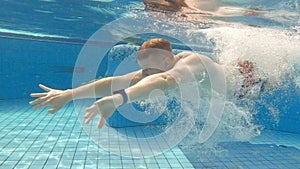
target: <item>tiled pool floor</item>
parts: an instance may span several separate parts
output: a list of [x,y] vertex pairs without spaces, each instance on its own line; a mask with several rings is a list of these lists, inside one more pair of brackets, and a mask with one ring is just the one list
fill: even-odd
[[[0,105],[0,168],[6,169],[13,168],[47,168],[51,169],[56,168],[97,168],[101,169],[112,168],[129,168],[127,169],[142,168],[156,169],[163,168],[173,168],[175,169],[184,168],[188,169],[193,168],[274,168],[300,168],[300,134],[287,133],[275,131],[265,131],[258,137],[249,142],[225,142],[221,144],[228,152],[223,156],[204,156],[199,153],[176,147],[162,154],[152,157],[134,159],[115,155],[100,148],[90,139],[82,128],[72,105],[67,106],[55,115],[47,114],[44,109],[34,110],[28,105],[28,100],[1,100]],[[133,127],[126,130],[137,130],[138,128]]]
[[264,169],[300,169],[300,134],[285,133],[272,131],[264,131],[262,135],[256,138],[249,142],[224,142],[219,145],[226,151],[221,154],[212,154],[204,155],[198,152],[194,151],[190,149],[189,150],[181,149],[195,168],[226,168],[230,169],[234,168],[251,169],[261,168]]

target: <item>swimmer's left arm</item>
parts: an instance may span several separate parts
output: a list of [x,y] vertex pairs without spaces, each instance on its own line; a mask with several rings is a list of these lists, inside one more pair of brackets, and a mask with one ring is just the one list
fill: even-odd
[[152,91],[156,89],[158,90],[165,91],[171,88],[172,88],[176,87],[177,83],[175,77],[168,72],[164,72],[164,73],[155,74],[147,77],[142,80],[135,85],[132,86],[126,89],[125,92],[126,93],[128,98],[128,102],[139,101],[137,100],[147,99]]
[[173,78],[169,75],[165,73],[159,73],[161,74],[156,74],[146,77],[136,84],[130,87],[123,91],[123,93],[118,93],[114,94],[111,96],[104,97],[101,99],[95,102],[93,105],[86,109],[85,122],[85,124],[87,124],[98,114],[100,114],[100,119],[98,123],[98,128],[101,128],[104,124],[106,119],[107,119],[113,114],[117,107],[130,102],[146,98],[154,89],[159,89],[164,91],[169,88],[175,85],[176,83],[174,78]]
[[110,96],[105,97],[97,101],[90,107],[86,109],[86,113],[85,118],[86,119],[85,124],[87,124],[98,114],[100,114],[100,119],[98,123],[98,128],[101,128],[105,124],[105,120],[107,119],[115,112],[116,108],[124,104],[143,99],[147,99],[152,91],[156,89],[164,91],[177,86],[177,82],[184,78],[184,73],[180,73],[179,70],[176,69],[162,73],[152,75],[145,78],[140,81],[136,84],[126,89],[121,93],[114,94]]

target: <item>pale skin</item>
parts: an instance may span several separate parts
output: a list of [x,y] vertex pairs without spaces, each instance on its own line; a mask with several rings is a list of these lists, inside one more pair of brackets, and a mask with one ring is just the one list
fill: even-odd
[[225,4],[212,0],[157,0],[144,0],[144,3],[146,7],[146,9],[153,11],[165,12],[170,11],[176,12],[180,15],[178,16],[184,17],[188,20],[192,21],[207,22],[212,22],[221,24],[225,24],[220,21],[214,21],[208,18],[208,16],[220,17],[245,16],[257,16],[261,10],[262,9],[256,8],[248,8],[250,9],[230,6],[225,6]]
[[[171,57],[167,56],[149,57],[148,59],[138,60],[141,70],[121,76],[104,78],[82,86],[73,89],[63,90],[58,90],[50,88],[41,84],[39,86],[46,92],[40,93],[32,93],[31,96],[37,98],[29,103],[34,106],[35,109],[47,106],[52,107],[47,111],[50,113],[55,113],[72,100],[84,98],[88,98],[103,97],[98,100],[92,105],[86,109],[85,122],[87,124],[98,114],[100,115],[100,119],[98,123],[98,128],[101,128],[105,124],[105,120],[108,119],[123,102],[123,98],[121,94],[112,94],[112,83],[114,83],[113,91],[124,89],[129,99],[127,103],[143,99],[147,99],[152,90],[158,89],[164,91],[178,86],[178,83],[187,82],[192,79],[200,81],[203,77],[200,75],[208,68],[213,70],[215,76],[218,76],[222,70],[221,66],[215,63],[208,57],[196,53],[188,52],[183,52]],[[124,85],[130,82],[130,85]]]

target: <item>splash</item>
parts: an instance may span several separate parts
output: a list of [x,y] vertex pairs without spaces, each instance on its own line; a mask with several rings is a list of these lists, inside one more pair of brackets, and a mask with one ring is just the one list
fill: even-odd
[[[236,62],[242,60],[248,60],[255,63],[256,70],[256,74],[263,79],[267,81],[266,87],[269,92],[260,95],[274,95],[274,90],[289,90],[288,86],[292,84],[296,84],[299,93],[300,54],[300,39],[299,33],[294,31],[277,29],[248,27],[239,25],[238,26],[214,28],[197,31],[206,34],[207,38],[215,44],[214,54],[220,64],[224,65],[227,75],[227,81],[230,87],[235,87],[240,86],[241,78],[242,77],[236,76]],[[255,103],[266,104],[266,108],[271,112],[269,116],[276,123],[278,123],[280,113],[276,106],[262,100],[252,99],[243,99],[243,103],[245,106],[240,106],[236,101],[227,101],[222,120],[214,137],[210,139],[209,146],[210,148],[215,147],[214,151],[217,150],[217,145],[222,139],[227,137],[239,141],[248,141],[252,138],[260,134],[263,126],[255,124],[254,117],[258,111],[255,108]],[[193,138],[201,130],[202,118],[206,116],[202,115],[197,121],[200,125],[195,128],[192,135]],[[195,144],[197,140],[193,139],[189,139],[189,141],[194,140]],[[207,104],[207,100],[202,102]],[[195,32],[195,30],[190,30],[191,32]],[[236,83],[234,85],[230,83]],[[262,96],[260,99],[264,99]]]
[[299,64],[300,41],[299,40],[300,36],[292,32],[284,30],[280,30],[265,28],[239,27],[222,27],[224,28],[219,28],[204,30],[208,37],[216,43],[216,47],[215,51],[218,56],[220,63],[226,66],[230,66],[235,65],[238,60],[248,60],[255,63],[257,73],[263,78],[268,79],[269,87],[274,87],[280,85],[285,75],[289,74],[293,74],[295,65]]
[[[299,90],[300,81],[299,77],[300,69],[300,37],[298,33],[294,31],[277,29],[248,27],[239,25],[238,26],[214,28],[202,30],[188,30],[190,34],[194,36],[198,33],[199,35],[203,33],[207,36],[207,38],[215,44],[214,53],[213,57],[217,59],[220,64],[224,65],[227,75],[227,81],[230,87],[241,87],[241,77],[236,75],[236,66],[237,61],[248,60],[255,63],[256,73],[261,78],[267,81],[266,88],[268,92],[260,93],[260,101],[255,98],[243,99],[243,106],[238,103],[241,101],[232,100],[228,100],[225,107],[223,116],[217,130],[211,138],[204,144],[199,145],[199,141],[198,136],[201,131],[207,115],[210,99],[210,94],[207,89],[199,87],[199,91],[202,91],[201,98],[201,109],[198,113],[195,126],[189,135],[181,145],[185,148],[190,148],[197,145],[196,149],[200,149],[202,153],[214,152],[216,153],[225,151],[217,145],[223,141],[229,140],[244,141],[248,141],[252,138],[259,135],[264,126],[256,124],[255,119],[258,110],[256,110],[255,103],[265,104],[270,113],[269,117],[273,120],[274,123],[278,123],[280,112],[275,105],[265,102],[263,95],[274,95],[274,90],[288,90],[288,85],[295,83]],[[229,83],[236,83],[234,85]]]

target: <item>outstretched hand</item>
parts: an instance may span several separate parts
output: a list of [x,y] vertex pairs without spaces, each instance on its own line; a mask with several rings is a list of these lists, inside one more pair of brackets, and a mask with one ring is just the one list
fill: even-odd
[[72,98],[72,92],[69,90],[58,90],[47,87],[41,84],[38,86],[47,92],[41,93],[33,93],[29,96],[33,97],[37,97],[38,98],[28,103],[34,106],[35,104],[34,109],[37,109],[46,106],[51,106],[52,108],[47,111],[50,113],[54,113],[56,112],[68,103]]
[[85,124],[87,124],[98,114],[100,114],[100,118],[98,124],[98,128],[102,128],[105,123],[105,120],[109,118],[114,113],[116,109],[116,105],[114,103],[112,96],[108,96],[110,97],[105,97],[95,102],[94,103],[94,104],[86,109],[86,113],[84,117],[86,120],[85,119]]

